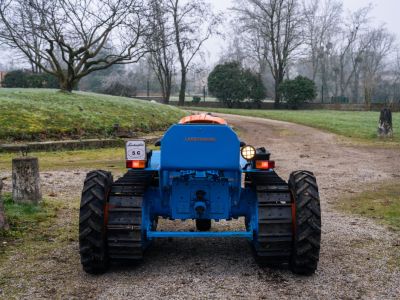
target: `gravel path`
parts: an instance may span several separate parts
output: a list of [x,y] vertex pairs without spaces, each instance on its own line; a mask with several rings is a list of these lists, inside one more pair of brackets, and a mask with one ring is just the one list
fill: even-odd
[[[335,211],[331,206],[339,197],[360,191],[371,183],[393,179],[400,176],[400,150],[347,146],[339,142],[337,136],[307,127],[278,121],[218,114],[239,130],[242,140],[255,146],[264,146],[271,151],[280,175],[287,179],[290,172],[297,169],[308,169],[315,172],[320,189],[323,217],[323,231],[320,264],[316,275],[309,277],[294,276],[288,269],[263,269],[256,265],[246,241],[231,239],[173,239],[156,241],[141,264],[135,266],[113,267],[108,274],[100,276],[89,276],[81,270],[76,239],[65,248],[55,250],[50,257],[43,257],[40,266],[46,273],[25,283],[21,278],[19,283],[27,289],[25,298],[80,298],[125,299],[139,298],[150,299],[166,298],[170,299],[209,298],[228,299],[237,298],[260,299],[399,299],[400,289],[400,267],[392,260],[399,255],[400,235],[361,217],[352,217]],[[85,172],[81,170],[74,172],[49,172],[42,175],[45,193],[52,193],[61,198],[78,198]],[[161,222],[161,228],[193,228],[193,222]],[[244,226],[240,220],[233,222],[220,222],[219,226],[232,229]]]

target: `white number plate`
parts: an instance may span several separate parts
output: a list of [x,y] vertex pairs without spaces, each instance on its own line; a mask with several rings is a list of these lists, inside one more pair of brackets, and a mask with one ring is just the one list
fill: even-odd
[[146,151],[145,142],[143,141],[128,141],[126,144],[126,160],[146,160]]

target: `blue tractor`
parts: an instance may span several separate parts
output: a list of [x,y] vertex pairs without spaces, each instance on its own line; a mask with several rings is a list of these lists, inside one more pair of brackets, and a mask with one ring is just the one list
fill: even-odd
[[[99,170],[88,173],[84,183],[80,208],[79,239],[81,262],[85,271],[89,273],[101,273],[106,271],[110,262],[133,261],[140,260],[153,240],[159,238],[196,238],[219,237],[244,238],[249,241],[256,259],[262,265],[288,264],[294,273],[308,275],[313,274],[317,267],[320,252],[321,220],[319,194],[315,177],[310,171],[294,171],[287,182],[280,178],[274,170],[275,164],[270,158],[270,153],[264,148],[255,148],[240,141],[237,135],[227,124],[225,120],[206,114],[184,117],[179,123],[170,127],[156,146],[160,146],[160,150],[147,150],[144,140],[129,141],[126,145],[126,163],[128,170],[126,174],[114,182],[111,173]],[[156,230],[159,217],[174,220],[195,220],[197,229],[188,232]],[[245,224],[242,231],[215,232],[211,230],[211,221],[229,220],[243,218]]]

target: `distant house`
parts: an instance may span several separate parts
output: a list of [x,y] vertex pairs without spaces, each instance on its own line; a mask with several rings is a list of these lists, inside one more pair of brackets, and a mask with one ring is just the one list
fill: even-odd
[[4,79],[6,75],[6,72],[4,71],[0,71],[0,87],[2,87],[2,82]]

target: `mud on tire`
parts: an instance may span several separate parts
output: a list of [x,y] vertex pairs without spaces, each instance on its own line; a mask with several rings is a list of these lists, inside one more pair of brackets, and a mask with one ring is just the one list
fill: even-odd
[[317,268],[320,250],[321,230],[321,215],[319,195],[316,179],[312,172],[306,171],[295,171],[290,175],[289,182],[289,187],[294,198],[296,215],[294,230],[293,248],[290,263],[291,270],[295,273],[305,275],[310,275],[314,273]]
[[85,180],[81,199],[79,221],[79,247],[81,259],[81,263],[85,272],[93,274],[103,273],[107,270],[109,260],[107,250],[106,234],[105,209],[113,180],[111,173],[99,170],[88,173]]

